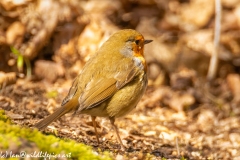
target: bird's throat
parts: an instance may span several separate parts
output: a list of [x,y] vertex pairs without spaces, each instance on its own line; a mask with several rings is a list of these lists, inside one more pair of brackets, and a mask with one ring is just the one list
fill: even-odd
[[147,71],[147,65],[145,60],[143,56],[135,55],[133,60],[134,60],[135,65],[140,68],[140,69],[145,71],[146,73]]

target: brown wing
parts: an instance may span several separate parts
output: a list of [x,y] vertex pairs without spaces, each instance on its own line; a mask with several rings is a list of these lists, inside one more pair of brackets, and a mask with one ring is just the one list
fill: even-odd
[[79,102],[80,106],[79,110],[88,109],[92,108],[98,105],[103,102],[109,98],[114,95],[114,93],[123,87],[128,83],[134,78],[138,71],[133,66],[126,71],[117,73],[113,78],[100,78],[97,80],[94,79],[89,82],[86,87],[83,93],[79,98]]
[[78,81],[79,75],[73,82],[68,94],[64,99],[65,100],[63,100],[61,105],[63,106],[64,105],[69,101],[71,100],[73,96],[77,93],[78,87]]

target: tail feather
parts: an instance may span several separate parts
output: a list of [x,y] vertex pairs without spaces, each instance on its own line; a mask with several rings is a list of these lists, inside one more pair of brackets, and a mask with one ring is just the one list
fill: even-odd
[[68,112],[69,112],[69,110],[65,105],[63,106],[58,109],[52,114],[47,117],[41,121],[34,125],[34,127],[39,129],[40,130],[44,129],[46,127],[51,123],[62,116]]

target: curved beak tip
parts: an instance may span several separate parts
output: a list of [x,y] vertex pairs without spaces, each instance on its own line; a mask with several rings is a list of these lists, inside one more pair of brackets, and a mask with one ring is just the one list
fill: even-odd
[[152,42],[154,40],[144,40],[144,44],[147,44]]

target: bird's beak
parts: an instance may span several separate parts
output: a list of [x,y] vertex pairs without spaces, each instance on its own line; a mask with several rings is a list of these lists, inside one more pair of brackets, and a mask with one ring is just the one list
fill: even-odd
[[154,40],[144,40],[144,44],[147,44],[152,42]]

